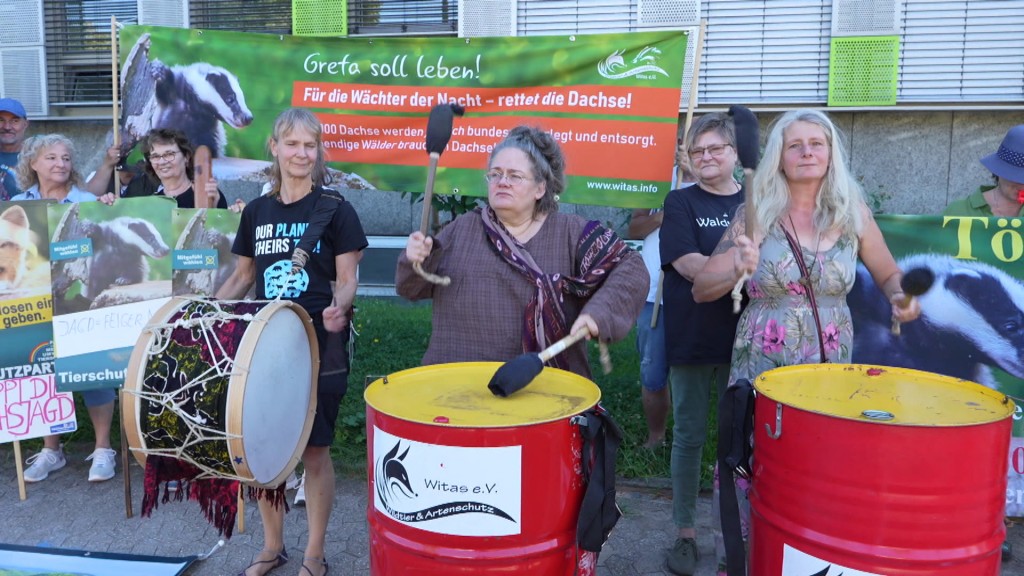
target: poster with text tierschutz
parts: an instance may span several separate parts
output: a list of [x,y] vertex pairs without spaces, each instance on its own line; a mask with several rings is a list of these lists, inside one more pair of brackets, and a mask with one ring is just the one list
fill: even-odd
[[51,277],[54,309],[53,324],[57,387],[62,391],[120,387],[124,381],[131,352],[142,331],[153,315],[171,296],[170,249],[167,242],[171,237],[171,214],[176,202],[163,197],[122,199],[111,207],[97,201],[49,206]]
[[0,443],[76,430],[75,406],[70,393],[57,393],[55,388],[51,322],[52,312],[47,237],[47,203],[40,201],[0,202]]
[[120,33],[122,72],[122,141],[130,145],[153,126],[182,129],[194,145],[209,145],[217,167],[242,164],[238,159],[266,161],[266,142],[278,113],[293,106],[312,110],[321,121],[328,162],[346,174],[345,187],[422,193],[427,162],[425,140],[429,111],[435,106],[453,102],[465,107],[465,117],[455,119],[450,141],[440,160],[434,193],[486,196],[483,174],[491,150],[512,128],[526,123],[547,130],[564,149],[568,182],[560,201],[623,207],[658,207],[667,193],[676,144],[679,104],[688,35],[682,30],[612,34],[473,38],[318,38],[127,25]]

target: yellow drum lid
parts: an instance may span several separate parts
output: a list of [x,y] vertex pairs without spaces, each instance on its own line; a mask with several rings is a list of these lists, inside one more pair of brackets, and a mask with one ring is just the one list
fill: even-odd
[[779,368],[763,372],[753,384],[757,392],[779,403],[803,410],[841,418],[908,426],[961,426],[988,423],[1005,419],[1013,414],[1016,406],[1007,396],[977,383],[927,372],[900,368],[851,364],[807,364]]
[[474,362],[431,365],[398,372],[372,382],[363,393],[366,404],[381,413],[408,421],[433,425],[459,427],[507,427],[544,423],[576,415],[597,404],[600,398],[600,389],[590,380],[570,372],[547,367],[526,387],[505,398],[494,396],[487,387],[492,376],[502,364],[497,362]]

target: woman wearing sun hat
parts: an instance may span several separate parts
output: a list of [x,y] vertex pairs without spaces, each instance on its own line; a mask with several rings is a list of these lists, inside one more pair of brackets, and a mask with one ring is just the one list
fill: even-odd
[[1024,124],[1015,126],[1008,131],[997,151],[979,160],[995,177],[996,185],[986,190],[981,190],[967,197],[950,203],[942,213],[947,216],[1016,217],[1024,217]]

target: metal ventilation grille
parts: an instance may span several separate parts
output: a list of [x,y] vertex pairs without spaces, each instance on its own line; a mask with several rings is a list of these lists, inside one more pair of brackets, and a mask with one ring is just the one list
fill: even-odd
[[831,35],[839,36],[899,35],[900,31],[901,12],[903,4],[902,0],[834,0],[833,5]]
[[517,36],[516,16],[517,0],[459,0],[458,13],[459,37],[507,36]]
[[700,14],[700,0],[639,0],[638,9],[638,26],[642,28],[651,27],[670,27],[695,26],[699,24]]
[[138,19],[140,24],[182,28],[188,28],[188,0],[138,0]]
[[38,45],[44,43],[44,38],[42,21],[41,4],[36,0],[5,0],[0,8],[0,22],[4,23],[0,32],[0,47],[31,44]]
[[29,116],[44,116],[48,113],[46,85],[43,79],[45,64],[43,48],[39,47],[11,48],[0,49],[0,71],[17,71],[17,73],[0,74],[0,93],[5,97],[15,98],[22,102]]
[[343,36],[347,34],[347,19],[346,0],[292,0],[293,24],[293,34],[297,36]]
[[894,105],[897,99],[899,48],[900,44],[898,36],[832,38],[831,49],[828,102],[828,106],[879,106]]
[[112,0],[44,0],[43,4],[46,35],[47,75],[50,104],[68,106],[83,105],[110,104],[112,100],[111,43],[111,16],[115,16],[119,22],[137,22],[137,2],[133,0],[116,1]]
[[699,32],[699,27],[686,27],[687,39],[685,59],[683,72],[680,102],[680,110],[686,110],[689,105],[690,95],[693,79],[694,68]]
[[456,35],[459,29],[458,22],[458,3],[448,0],[348,0],[348,18],[349,34],[355,36],[435,35]]
[[292,11],[291,0],[190,0],[189,5],[190,28],[210,30],[222,30],[246,32],[258,32],[280,34],[292,34]]

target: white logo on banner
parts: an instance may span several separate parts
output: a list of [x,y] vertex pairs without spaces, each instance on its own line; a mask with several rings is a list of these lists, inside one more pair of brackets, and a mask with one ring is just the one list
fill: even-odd
[[664,69],[655,64],[662,54],[661,50],[652,46],[646,46],[628,64],[623,57],[624,51],[619,49],[597,64],[599,74],[609,79],[622,79],[634,76],[643,79],[654,79],[657,74],[668,77],[669,75]]
[[787,544],[784,549],[782,576],[885,576],[880,574],[861,571],[842,566],[817,558],[793,548]]
[[464,536],[498,536],[521,534],[522,483],[521,446],[493,447],[463,447],[429,444],[397,437],[375,427],[373,444],[374,506],[377,511],[404,524],[434,533]]

